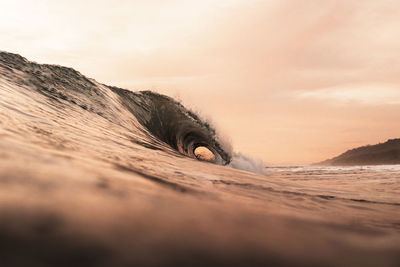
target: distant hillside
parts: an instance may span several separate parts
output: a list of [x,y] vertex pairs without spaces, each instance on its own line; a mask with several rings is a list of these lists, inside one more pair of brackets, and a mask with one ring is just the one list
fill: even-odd
[[371,165],[394,164],[400,164],[400,139],[391,139],[386,142],[375,145],[369,145],[349,150],[342,154],[336,157],[324,161],[316,164],[317,165]]

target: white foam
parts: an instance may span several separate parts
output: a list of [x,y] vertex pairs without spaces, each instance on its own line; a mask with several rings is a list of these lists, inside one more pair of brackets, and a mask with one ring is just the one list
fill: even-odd
[[232,159],[229,165],[228,166],[233,168],[247,171],[259,174],[263,174],[264,165],[262,160],[260,159],[255,158],[251,156],[239,152],[237,153],[233,153]]

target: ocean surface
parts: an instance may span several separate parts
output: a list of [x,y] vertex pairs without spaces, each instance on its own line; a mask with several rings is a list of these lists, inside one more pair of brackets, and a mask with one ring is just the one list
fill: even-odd
[[[339,167],[294,166],[270,167],[237,152],[221,137],[213,126],[172,98],[148,91],[134,92],[102,84],[67,67],[35,64],[18,55],[0,52],[0,252],[1,266],[278,266],[400,266],[400,165]],[[207,148],[215,157],[210,161],[199,161],[194,151],[201,146]]]

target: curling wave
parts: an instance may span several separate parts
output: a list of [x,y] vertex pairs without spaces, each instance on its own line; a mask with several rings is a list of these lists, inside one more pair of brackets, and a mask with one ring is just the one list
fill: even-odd
[[[55,65],[39,64],[27,60],[19,55],[0,51],[0,63],[4,70],[4,76],[9,81],[25,88],[33,88],[46,97],[46,99],[53,102],[52,107],[58,105],[61,109],[70,108],[78,106],[86,111],[94,113],[114,123],[124,124],[130,118],[122,115],[127,111],[149,132],[143,133],[150,138],[148,142],[154,141],[158,149],[162,149],[160,144],[164,143],[184,155],[192,158],[203,159],[195,154],[195,150],[199,147],[206,148],[212,155],[208,161],[225,166],[231,162],[231,153],[218,142],[215,129],[208,123],[202,120],[194,113],[175,100],[167,96],[149,91],[134,92],[127,90],[102,84],[87,78],[74,69]],[[147,142],[136,140],[136,143],[146,146]],[[135,131],[144,131],[139,127],[131,129]]]

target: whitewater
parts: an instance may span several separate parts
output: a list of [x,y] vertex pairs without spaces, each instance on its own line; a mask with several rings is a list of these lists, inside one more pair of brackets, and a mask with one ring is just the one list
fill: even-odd
[[[240,266],[400,266],[400,165],[339,167],[269,167],[246,155],[235,152],[212,125],[174,99],[151,91],[132,91],[102,84],[70,68],[31,62],[19,55],[0,51],[0,258],[3,266]],[[209,160],[200,160],[195,152],[198,147],[206,148],[214,156]]]

